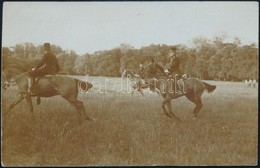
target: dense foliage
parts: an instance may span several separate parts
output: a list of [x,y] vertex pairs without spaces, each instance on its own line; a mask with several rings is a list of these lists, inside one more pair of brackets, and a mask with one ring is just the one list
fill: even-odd
[[[247,79],[258,79],[258,49],[255,44],[247,45],[241,45],[240,40],[236,37],[233,43],[225,43],[223,38],[219,37],[216,37],[211,40],[201,37],[199,37],[192,40],[193,47],[189,47],[181,44],[175,45],[178,49],[178,53],[180,57],[180,67],[182,72],[194,77],[205,79],[224,80],[228,80],[237,81]],[[58,57],[61,68],[61,73],[84,75],[88,74],[92,76],[120,76],[123,69],[127,68],[137,72],[139,63],[147,64],[151,57],[157,62],[165,68],[167,68],[169,61],[167,57],[168,51],[172,46],[161,44],[156,45],[154,44],[137,49],[134,48],[126,44],[121,44],[121,46],[110,50],[98,51],[92,54],[87,53],[81,56],[77,55],[75,51],[70,51],[64,50],[60,47],[55,45],[51,45],[53,53]],[[43,52],[43,45],[36,46],[31,43],[26,43],[22,44],[18,44],[10,48],[4,47],[2,49],[2,65],[4,70],[12,71],[12,65],[18,65],[29,68],[35,66],[42,56]]]

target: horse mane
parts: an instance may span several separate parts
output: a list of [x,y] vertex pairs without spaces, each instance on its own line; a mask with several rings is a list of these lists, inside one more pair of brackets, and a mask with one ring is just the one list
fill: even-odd
[[6,75],[7,79],[15,77],[21,75],[19,74],[23,74],[29,72],[32,67],[33,64],[25,63],[25,61],[17,59],[13,60],[15,62],[12,62],[8,63],[6,67],[3,70]]
[[27,67],[15,64],[13,64],[9,65],[10,68],[14,68],[19,70],[23,72],[29,71],[29,68]]
[[151,67],[155,65],[156,67],[157,73],[159,69],[159,71],[163,74],[164,74],[164,69],[160,64],[156,63],[154,64],[150,63],[145,67],[143,69],[139,74],[141,76],[145,74],[148,75],[146,74],[150,73]]

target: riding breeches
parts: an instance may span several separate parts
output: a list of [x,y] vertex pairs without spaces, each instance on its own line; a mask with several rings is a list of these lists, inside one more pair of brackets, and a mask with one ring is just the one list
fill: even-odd
[[28,73],[29,77],[34,78],[41,77],[48,74],[52,74],[48,69],[44,68],[41,68],[33,71],[31,71]]

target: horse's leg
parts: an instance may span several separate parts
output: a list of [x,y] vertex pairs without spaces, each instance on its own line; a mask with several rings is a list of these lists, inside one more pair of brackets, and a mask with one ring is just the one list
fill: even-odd
[[28,104],[30,111],[32,114],[32,120],[35,121],[35,119],[34,115],[32,102],[31,97],[32,96],[28,95],[26,96],[26,100]]
[[93,119],[86,115],[86,113],[83,102],[76,99],[76,103],[79,108],[79,109],[83,114],[85,119],[88,120],[93,120]]
[[76,108],[79,115],[81,116],[81,110],[78,106],[76,102],[76,98],[64,96],[61,96],[68,101],[72,106]]
[[19,97],[12,103],[10,105],[7,111],[7,115],[9,119],[11,117],[10,112],[14,107],[22,101],[25,97],[24,98],[23,94],[19,94]]
[[176,119],[179,121],[182,121],[172,112],[171,99],[170,101],[166,103],[169,113]]
[[131,93],[132,96],[133,94],[135,91],[136,90],[132,90]]
[[26,96],[26,100],[28,104],[30,111],[31,112],[33,113],[33,107],[31,97],[32,96],[28,95]]
[[168,95],[167,95],[162,103],[162,107],[165,114],[166,116],[167,114],[167,116],[172,118],[172,114],[171,116],[167,111],[165,107],[165,105],[171,101],[171,98],[170,100]]
[[65,98],[70,104],[76,108],[78,113],[81,119],[82,114],[83,112],[83,114],[85,118],[85,119],[92,120],[92,119],[86,116],[85,108],[84,107],[83,102],[82,102],[78,100],[73,96],[67,97],[63,96],[63,98]]
[[39,96],[38,96],[36,101],[37,103],[38,106],[41,102],[41,100]]
[[156,93],[160,95],[160,90],[157,88],[155,88]]
[[191,93],[185,96],[196,105],[196,106],[193,111],[194,117],[195,120],[196,118],[198,114],[198,113],[203,106],[201,99],[201,95],[199,96],[195,96],[195,94],[193,93]]
[[132,84],[132,89],[131,94],[132,96],[135,91],[136,89],[137,91],[137,89],[136,85]]
[[173,113],[172,109],[171,102],[172,98],[173,100],[172,95],[168,94],[167,94],[166,98],[167,100],[166,105],[168,109],[168,111],[173,117],[179,121],[182,121]]
[[18,100],[17,98],[13,103],[10,104],[8,111],[10,111],[12,109],[18,104],[25,98],[22,94],[19,94]]
[[143,96],[144,96],[143,91],[141,88],[139,91],[142,95]]
[[199,97],[195,97],[196,105],[197,106],[196,110],[193,111],[193,112],[195,116],[195,118],[196,118],[199,112],[203,106],[201,99],[201,96],[197,96]]

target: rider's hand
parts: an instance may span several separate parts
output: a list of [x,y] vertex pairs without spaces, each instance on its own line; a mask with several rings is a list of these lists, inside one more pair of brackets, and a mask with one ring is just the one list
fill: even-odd
[[33,71],[37,68],[33,67],[35,68],[32,68],[32,72]]

